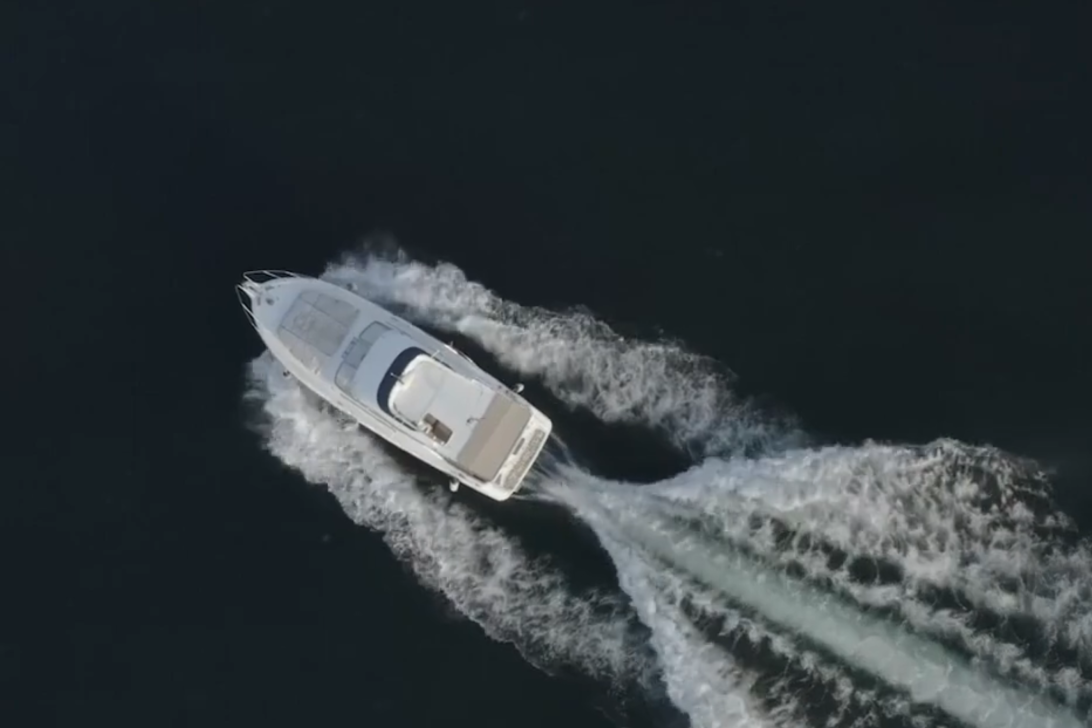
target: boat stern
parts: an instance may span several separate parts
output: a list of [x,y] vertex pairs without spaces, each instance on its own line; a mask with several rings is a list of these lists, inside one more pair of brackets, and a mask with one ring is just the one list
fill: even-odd
[[486,494],[498,501],[507,500],[521,488],[529,472],[541,453],[552,430],[552,421],[535,408],[530,406],[531,416],[517,440],[515,445],[488,486],[488,490],[483,490]]

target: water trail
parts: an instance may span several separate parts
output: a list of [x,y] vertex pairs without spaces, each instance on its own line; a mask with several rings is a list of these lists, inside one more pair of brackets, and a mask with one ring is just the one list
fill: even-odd
[[[866,446],[795,452],[757,461],[711,462],[666,483],[650,486],[645,492],[687,505],[707,515],[720,535],[782,566],[794,564],[813,577],[820,577],[862,605],[892,609],[919,630],[947,638],[977,658],[988,660],[999,672],[1064,694],[1071,703],[1092,697],[1092,685],[1080,673],[1092,665],[1092,554],[1086,542],[1074,541],[1069,520],[1052,509],[1047,485],[1032,466],[993,450],[944,441],[925,447]],[[886,583],[864,582],[851,573],[862,561],[889,565]],[[987,616],[995,623],[1033,633],[1037,649],[1027,639],[1002,639],[980,627]]]
[[[576,502],[584,502],[607,483],[574,468],[561,468],[545,487],[558,502],[566,503],[593,527],[616,566],[623,589],[631,596],[642,620],[652,628],[652,639],[673,701],[690,715],[695,725],[734,725],[741,721],[742,708],[775,724],[797,726],[808,724],[854,728],[875,728],[887,719],[901,725],[940,725],[899,694],[862,684],[859,678],[836,661],[801,644],[794,634],[772,630],[762,617],[749,617],[725,601],[723,593],[703,586],[684,570],[665,568],[665,562],[635,542],[604,508],[581,508]],[[751,646],[743,652],[761,651],[782,666],[765,664],[756,670],[752,659],[746,668],[733,658],[743,640]],[[745,695],[733,693],[731,702],[720,699],[723,688],[716,687],[717,679],[734,684],[736,691],[747,690]],[[622,499],[638,495],[633,489],[616,484]],[[656,512],[664,505],[654,500]],[[697,619],[706,623],[699,629]]]
[[427,265],[409,259],[397,250],[392,253],[388,251],[353,254],[327,268],[322,278],[364,295],[417,323],[470,338],[495,355],[502,364],[523,374],[540,378],[552,394],[567,405],[589,409],[606,422],[636,423],[656,428],[679,447],[700,456],[793,447],[803,442],[803,434],[790,423],[777,421],[756,411],[750,403],[733,394],[728,384],[732,375],[713,361],[689,352],[674,342],[650,342],[625,339],[588,313],[577,311],[559,312],[507,302],[479,283],[468,280],[462,270],[450,264]]
[[[652,628],[652,638],[672,700],[690,716],[694,726],[747,724],[747,720],[757,718],[778,726],[824,725],[851,728],[877,728],[879,718],[910,719],[913,725],[926,725],[907,699],[860,684],[844,667],[799,644],[794,636],[771,631],[766,623],[745,615],[724,600],[723,595],[702,585],[684,572],[670,568],[636,544],[610,517],[598,518],[583,510],[617,567],[622,589],[631,596],[642,620]],[[734,657],[742,640],[795,667],[797,675],[738,664]],[[548,487],[557,494],[559,500],[573,506],[574,494],[556,482]],[[586,482],[591,477],[580,472],[561,481],[571,484]],[[807,678],[801,683],[799,672]]]
[[1072,713],[1034,694],[998,681],[960,657],[894,623],[870,615],[837,598],[764,567],[737,549],[711,550],[698,533],[669,528],[653,503],[638,497],[634,489],[624,490],[586,480],[582,490],[557,485],[553,488],[604,535],[607,542],[624,540],[702,581],[778,625],[823,646],[851,666],[869,672],[886,683],[907,692],[915,702],[934,704],[949,714],[978,728],[1079,728],[1084,724]]
[[380,532],[393,552],[410,565],[422,582],[442,593],[462,613],[481,626],[492,638],[514,644],[532,663],[548,669],[558,664],[577,666],[591,676],[610,681],[647,683],[652,666],[638,643],[628,608],[616,598],[606,594],[574,594],[558,571],[527,556],[513,539],[459,502],[447,502],[445,489],[418,486],[412,477],[395,464],[371,435],[321,406],[293,380],[284,377],[268,352],[252,362],[248,397],[261,406],[261,429],[268,450],[311,482],[327,487],[354,521]]
[[787,696],[779,711],[772,714],[752,696],[755,677],[735,664],[730,655],[705,639],[684,614],[679,593],[664,583],[664,574],[641,560],[623,540],[617,540],[600,531],[602,543],[618,566],[621,586],[630,597],[642,620],[651,630],[651,641],[660,663],[669,695],[674,703],[689,716],[693,726],[705,728],[750,728],[760,726],[794,726],[792,698]]

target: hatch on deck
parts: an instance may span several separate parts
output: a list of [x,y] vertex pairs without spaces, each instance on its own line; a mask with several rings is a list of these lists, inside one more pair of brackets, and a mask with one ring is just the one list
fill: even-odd
[[303,291],[293,302],[282,318],[276,334],[296,358],[313,371],[319,371],[340,347],[360,312],[355,306],[332,296],[315,291]]

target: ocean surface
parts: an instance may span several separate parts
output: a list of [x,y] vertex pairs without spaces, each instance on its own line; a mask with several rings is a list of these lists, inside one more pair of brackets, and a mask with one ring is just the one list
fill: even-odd
[[[1067,728],[1092,724],[1092,257],[1092,114],[1086,16],[1079,2],[1017,8],[988,3],[631,2],[17,3],[3,21],[0,238],[6,298],[3,476],[0,485],[0,726],[507,726]],[[521,499],[498,505],[465,489],[451,495],[440,478],[320,406],[270,362],[232,293],[245,269],[288,269],[352,287],[458,345],[553,417],[556,436]]]

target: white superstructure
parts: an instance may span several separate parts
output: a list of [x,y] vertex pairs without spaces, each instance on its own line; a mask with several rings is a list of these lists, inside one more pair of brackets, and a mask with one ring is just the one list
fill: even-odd
[[501,502],[517,491],[551,433],[552,422],[522,397],[479,368],[466,356],[370,301],[331,283],[282,271],[248,271],[237,288],[244,311],[275,358],[306,387],[374,433],[451,477],[453,490],[460,482]]

